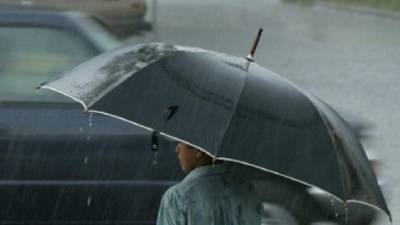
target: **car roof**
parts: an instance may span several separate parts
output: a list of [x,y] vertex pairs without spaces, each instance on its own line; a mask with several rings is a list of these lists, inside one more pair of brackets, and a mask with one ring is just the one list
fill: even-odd
[[[72,13],[70,12],[59,10],[41,7],[13,6],[0,6],[0,24],[4,26],[5,25],[11,25],[16,26],[20,25],[47,26],[63,28],[68,28],[73,29],[76,25],[73,20],[69,19]],[[73,12],[73,14],[79,14],[84,15],[84,13],[78,12]]]
[[[97,50],[102,51],[108,50],[109,48],[103,45],[99,39],[105,39],[109,40],[108,43],[115,42],[111,44],[116,46],[116,39],[108,35],[112,35],[100,21],[95,17],[89,15],[82,12],[68,10],[70,11],[34,6],[0,6],[0,26],[11,26],[16,27],[21,26],[44,27],[49,27],[70,30],[79,33],[89,39],[91,44],[93,44]],[[88,25],[88,20],[95,21],[97,26],[101,26],[103,30],[99,33],[93,32],[93,28]],[[93,26],[93,22],[91,22],[91,26]]]

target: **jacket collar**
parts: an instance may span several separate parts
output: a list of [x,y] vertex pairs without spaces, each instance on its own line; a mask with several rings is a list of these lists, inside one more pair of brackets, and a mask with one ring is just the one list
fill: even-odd
[[196,168],[189,173],[184,179],[183,181],[186,181],[195,178],[209,176],[213,176],[222,174],[227,173],[228,170],[227,165],[223,164],[219,164],[215,165],[211,165],[203,166]]

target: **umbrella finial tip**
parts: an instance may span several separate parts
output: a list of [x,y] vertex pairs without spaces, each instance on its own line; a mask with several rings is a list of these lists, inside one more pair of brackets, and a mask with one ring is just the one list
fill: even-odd
[[246,58],[247,60],[248,58],[248,60],[253,62],[254,60],[254,55],[259,42],[260,38],[262,34],[263,30],[262,28],[259,28],[257,35],[254,41],[251,50],[250,48],[250,52],[249,54]]
[[254,60],[253,56],[249,54],[250,55],[245,56],[247,57],[245,58],[251,62],[254,62]]

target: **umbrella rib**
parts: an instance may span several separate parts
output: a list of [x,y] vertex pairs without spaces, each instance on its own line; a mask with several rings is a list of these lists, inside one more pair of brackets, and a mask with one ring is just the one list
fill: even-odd
[[[337,148],[338,150],[338,147],[335,141],[334,142],[334,137],[328,125],[329,123],[325,117],[322,114],[320,110],[317,106],[312,99],[313,99],[313,96],[308,95],[310,94],[304,93],[302,92],[311,102],[315,107],[317,110],[318,114],[321,118],[324,123],[324,127],[325,125],[327,132],[328,130],[329,137],[336,151]],[[336,164],[340,172],[339,174],[342,186],[343,192],[343,193],[347,194],[346,199],[349,197],[345,187],[345,180],[342,175],[341,170],[341,168],[338,163],[339,162],[338,157],[335,150],[335,153],[336,161]]]
[[312,187],[330,194],[331,196],[339,201],[344,203],[345,201],[337,196],[329,192],[309,183],[292,177],[263,167],[250,163],[243,161],[225,157],[216,157],[217,160],[221,160],[228,161],[240,164],[251,167],[273,174],[277,175],[296,182],[303,184],[307,186]]
[[[336,158],[335,162],[339,172],[339,178],[340,176],[342,190],[344,194],[346,199],[349,198],[349,195],[345,187],[345,180],[342,174],[342,172],[341,168],[338,163],[339,162],[337,152],[336,154],[336,149],[338,149],[338,147],[334,139],[332,132],[330,132],[330,129],[328,125],[329,123],[325,117],[322,114],[320,110],[321,110],[314,101],[315,101],[313,96],[303,91],[294,84],[293,83],[289,81],[293,86],[295,88],[301,93],[310,101],[312,105],[314,105],[319,116],[322,120],[325,127],[328,132],[329,138],[333,145],[335,150],[334,155]],[[345,202],[348,200],[344,201]]]
[[[217,149],[216,150],[215,154],[213,157],[215,161],[217,157],[217,156],[222,144],[224,139],[225,139],[226,133],[226,132],[230,126],[231,122],[232,121],[241,96],[242,96],[244,87],[245,87],[247,78],[248,77],[247,70],[245,73],[244,71],[242,72],[244,75],[244,80],[243,84],[240,89],[240,93],[238,97],[237,98],[236,104],[234,104],[234,106],[232,110],[232,113],[229,119],[225,128],[224,127],[223,135]],[[251,63],[252,62],[249,62],[249,67]]]
[[149,131],[153,131],[155,130],[151,128],[140,124],[130,120],[123,117],[118,116],[111,114],[109,114],[109,113],[97,110],[93,110],[90,109],[86,111],[88,112],[95,113],[104,115],[112,117],[120,120],[134,125],[145,129]]

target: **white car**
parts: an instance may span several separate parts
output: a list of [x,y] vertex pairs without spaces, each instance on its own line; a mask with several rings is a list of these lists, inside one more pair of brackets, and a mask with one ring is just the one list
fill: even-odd
[[109,27],[113,33],[120,37],[125,37],[142,30],[147,30],[151,29],[151,24],[144,19],[147,11],[147,5],[145,0],[0,0],[0,5],[16,5],[28,7],[34,6],[39,7],[43,7],[55,9],[80,11],[96,17]]

